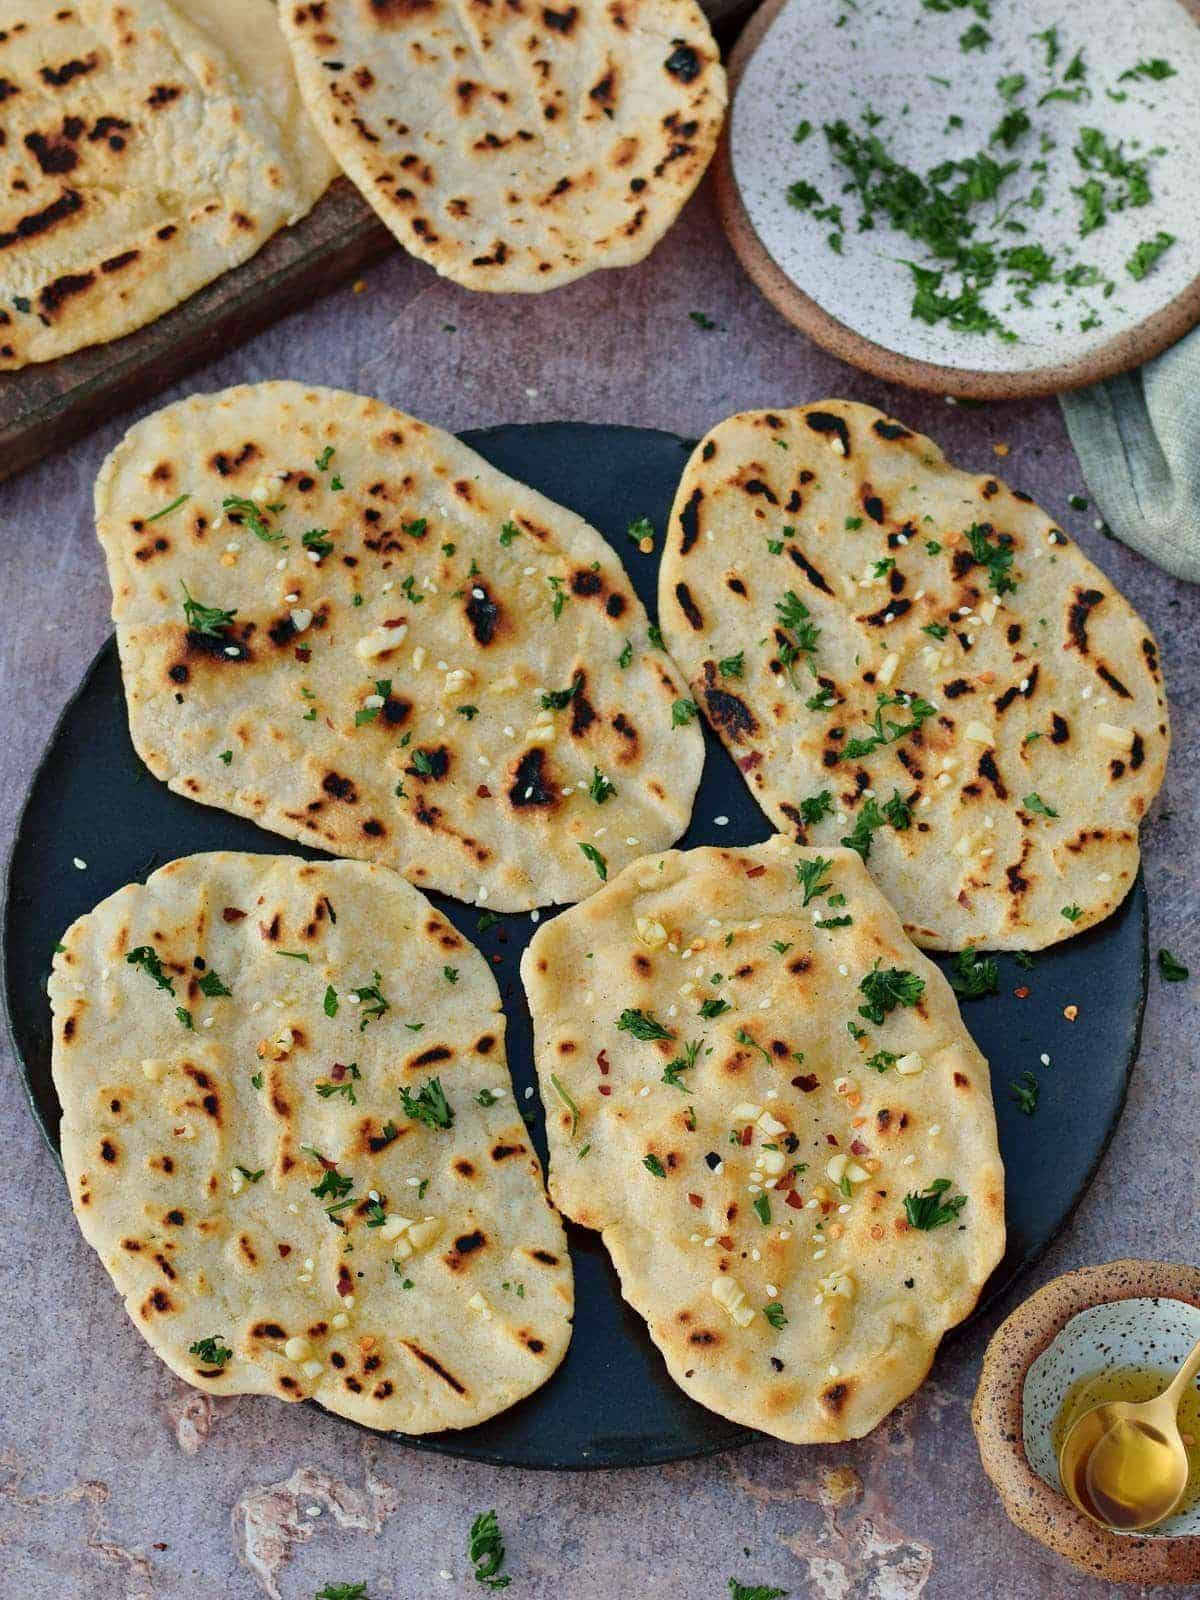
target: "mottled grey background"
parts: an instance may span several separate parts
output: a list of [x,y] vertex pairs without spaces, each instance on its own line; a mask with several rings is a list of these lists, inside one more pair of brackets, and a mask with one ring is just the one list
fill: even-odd
[[[983,1344],[1007,1305],[944,1352],[921,1392],[860,1445],[817,1450],[766,1443],[704,1462],[639,1472],[550,1477],[440,1460],[355,1430],[314,1410],[257,1399],[214,1403],[177,1382],[128,1324],[106,1276],[75,1230],[62,1180],[30,1119],[7,1044],[0,1054],[0,1350],[0,1594],[31,1600],[252,1600],[262,1594],[305,1600],[326,1582],[367,1580],[371,1600],[479,1595],[463,1553],[470,1518],[495,1505],[509,1540],[513,1600],[727,1600],[726,1577],[780,1585],[800,1600],[958,1600],[1091,1596],[1103,1592],[1012,1529],[980,1470],[967,1415]],[[1200,596],[1106,538],[1066,504],[1083,487],[1054,402],[967,409],[893,390],[830,359],[780,319],[736,268],[705,187],[648,263],[523,301],[465,294],[399,255],[375,270],[358,296],[345,289],[198,374],[189,388],[282,377],[336,384],[379,396],[447,428],[564,418],[649,425],[696,435],[733,410],[844,395],[873,403],[932,433],[956,462],[1005,474],[1052,509],[1148,617],[1162,644],[1176,739],[1165,791],[1144,833],[1154,948],[1164,943],[1200,972],[1197,902],[1200,817],[1192,766],[1200,739],[1196,637]],[[0,847],[5,848],[33,766],[58,713],[108,629],[108,593],[90,515],[95,470],[131,418],[118,418],[68,455],[0,488]],[[1063,1269],[1127,1254],[1198,1260],[1197,984],[1165,986],[1155,977],[1129,1107],[1099,1176],[1068,1231],[1019,1294]],[[706,333],[688,315],[708,313],[719,327]]]

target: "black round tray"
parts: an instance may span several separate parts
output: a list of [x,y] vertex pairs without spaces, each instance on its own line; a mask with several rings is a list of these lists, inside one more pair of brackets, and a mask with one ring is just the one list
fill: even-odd
[[[245,821],[176,796],[148,773],[131,747],[114,641],[104,645],[59,721],[30,789],[9,862],[3,917],[3,992],[7,1018],[35,1117],[57,1158],[59,1109],[50,1073],[51,1035],[46,983],[53,946],[70,923],[118,887],[183,854],[218,849],[319,856]],[[963,1006],[968,1027],[989,1060],[1007,1179],[1008,1250],[980,1302],[986,1305],[1047,1248],[1082,1196],[1116,1127],[1138,1045],[1147,982],[1146,899],[1141,876],[1121,908],[1102,925],[1034,959],[1031,969],[1000,955],[1001,994]],[[405,1440],[414,1447],[496,1464],[551,1468],[622,1467],[684,1459],[743,1444],[755,1435],[693,1403],[669,1378],[640,1318],[626,1306],[599,1236],[568,1225],[576,1282],[575,1330],[569,1353],[552,1381],[523,1403],[477,1428]],[[658,552],[644,557],[625,534],[629,521],[648,515],[661,537],[691,442],[666,433],[625,427],[556,423],[472,431],[463,438],[494,465],[582,514],[613,543],[643,601],[655,615]],[[477,909],[433,894],[437,908],[499,965],[494,968],[508,1016],[508,1056],[520,1103],[537,1109],[534,1138],[545,1160],[540,1102],[522,1096],[535,1083],[530,1020],[517,969],[535,925],[528,915],[507,915],[479,933]],[[692,821],[681,845],[760,842],[772,831],[727,753],[706,730],[707,759]],[[1041,1078],[1041,1102],[1033,1117],[1021,1115],[1009,1087],[1028,1068]],[[1074,1025],[1062,1013],[1072,1002],[1080,1008]]]

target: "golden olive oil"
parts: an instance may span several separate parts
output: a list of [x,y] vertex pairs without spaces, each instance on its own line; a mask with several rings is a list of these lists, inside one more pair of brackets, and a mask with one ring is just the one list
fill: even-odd
[[[1079,1378],[1068,1390],[1053,1427],[1052,1442],[1057,1459],[1067,1434],[1077,1419],[1094,1406],[1109,1401],[1143,1402],[1155,1398],[1165,1390],[1175,1375],[1175,1371],[1136,1367],[1119,1367]],[[1184,1493],[1175,1514],[1188,1510],[1200,1500],[1200,1390],[1193,1383],[1185,1393],[1178,1411],[1178,1424],[1188,1455],[1189,1473]],[[1149,1448],[1135,1451],[1130,1458],[1127,1471],[1140,1476],[1139,1481],[1130,1480],[1129,1493],[1139,1500],[1143,1498],[1141,1486],[1148,1491],[1154,1486],[1144,1477],[1162,1457],[1161,1452]]]

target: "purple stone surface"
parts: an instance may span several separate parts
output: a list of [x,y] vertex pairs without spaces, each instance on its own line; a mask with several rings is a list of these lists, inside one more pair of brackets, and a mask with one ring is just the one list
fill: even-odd
[[[266,1595],[306,1600],[325,1584],[365,1581],[371,1600],[480,1595],[464,1553],[470,1519],[495,1506],[508,1540],[512,1600],[728,1600],[727,1577],[778,1586],[803,1600],[1020,1600],[1097,1595],[1108,1588],[1077,1574],[1011,1527],[979,1466],[968,1415],[984,1341],[1016,1298],[1065,1268],[1127,1255],[1200,1260],[1198,981],[1167,986],[1153,973],[1142,1051],[1124,1118],[1096,1181],[1059,1243],[1003,1305],[941,1353],[926,1384],[865,1442],[808,1450],[766,1440],[739,1452],[663,1469],[574,1476],[507,1471],[426,1456],[306,1408],[260,1399],[214,1402],[179,1383],[141,1341],[73,1221],[63,1182],[30,1118],[6,1040],[0,1050],[4,1158],[0,1166],[0,1323],[7,1360],[0,1410],[0,1593],[28,1600],[210,1600]],[[779,318],[736,267],[706,185],[650,260],[633,270],[601,273],[541,298],[472,297],[398,254],[372,271],[361,295],[346,289],[271,329],[165,396],[269,378],[296,378],[373,394],[449,429],[563,418],[629,423],[698,434],[733,411],[841,395],[873,403],[932,434],[955,463],[1004,475],[1048,506],[1146,615],[1162,646],[1176,739],[1165,791],[1143,831],[1153,938],[1200,972],[1200,802],[1188,772],[1200,738],[1200,591],[1174,581],[1067,509],[1068,494],[1086,492],[1054,401],[966,409],[890,388],[831,359]],[[109,630],[107,582],[92,527],[91,484],[99,464],[133,417],[120,417],[66,455],[0,487],[0,847],[5,850],[34,765],[61,707]],[[696,310],[718,323],[706,332],[688,316]]]

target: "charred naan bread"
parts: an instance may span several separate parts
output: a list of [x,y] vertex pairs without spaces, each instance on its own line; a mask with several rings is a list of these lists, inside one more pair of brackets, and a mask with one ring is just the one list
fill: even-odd
[[1154,638],[1128,602],[1040,508],[990,475],[957,471],[931,441],[862,404],[830,401],[789,410],[745,413],[719,424],[693,453],[677,493],[660,572],[660,614],[665,637],[707,718],[729,748],[768,817],[801,843],[855,847],[918,945],[938,949],[1041,949],[1109,916],[1128,891],[1139,867],[1138,826],[1161,783],[1169,742],[1167,706]]
[[477,291],[530,292],[550,289],[601,267],[623,267],[641,260],[664,234],[701,178],[716,145],[726,102],[725,77],[707,21],[694,0],[586,0],[554,6],[522,0],[496,5],[451,5],[445,0],[283,0],[279,10],[309,110],[339,162],[402,244],[445,276]]
[[547,1381],[568,1345],[574,1291],[562,1226],[545,1199],[538,1160],[512,1098],[498,989],[484,959],[400,877],[377,865],[223,853],[182,858],[112,895],[65,934],[51,977],[54,1082],[63,1108],[62,1153],[75,1213],[143,1337],[180,1378],[212,1393],[309,1398],[364,1425],[413,1433],[470,1426],[508,1407]]
[[250,257],[276,230],[308,213],[337,171],[307,117],[271,0],[75,0],[0,0],[0,368],[15,368],[119,337],[153,320],[226,270]]
[[97,482],[97,524],[108,562],[133,741],[145,762],[174,789],[338,854],[376,859],[423,885],[507,911],[580,898],[644,849],[665,847],[685,830],[704,755],[700,726],[674,726],[673,707],[687,692],[665,652],[650,646],[647,617],[611,547],[582,519],[490,467],[452,436],[366,398],[283,382],[188,398],[136,425],[108,459]]
[[968,1035],[946,980],[915,948],[855,854],[835,847],[824,857],[777,837],[760,846],[647,856],[589,901],[540,928],[522,961],[551,1146],[550,1191],[565,1214],[602,1233],[628,1300],[645,1319],[674,1379],[692,1398],[733,1420],[800,1444],[861,1437],[922,1382],[942,1334],[969,1313],[1004,1248],[1003,1182],[986,1063]]

